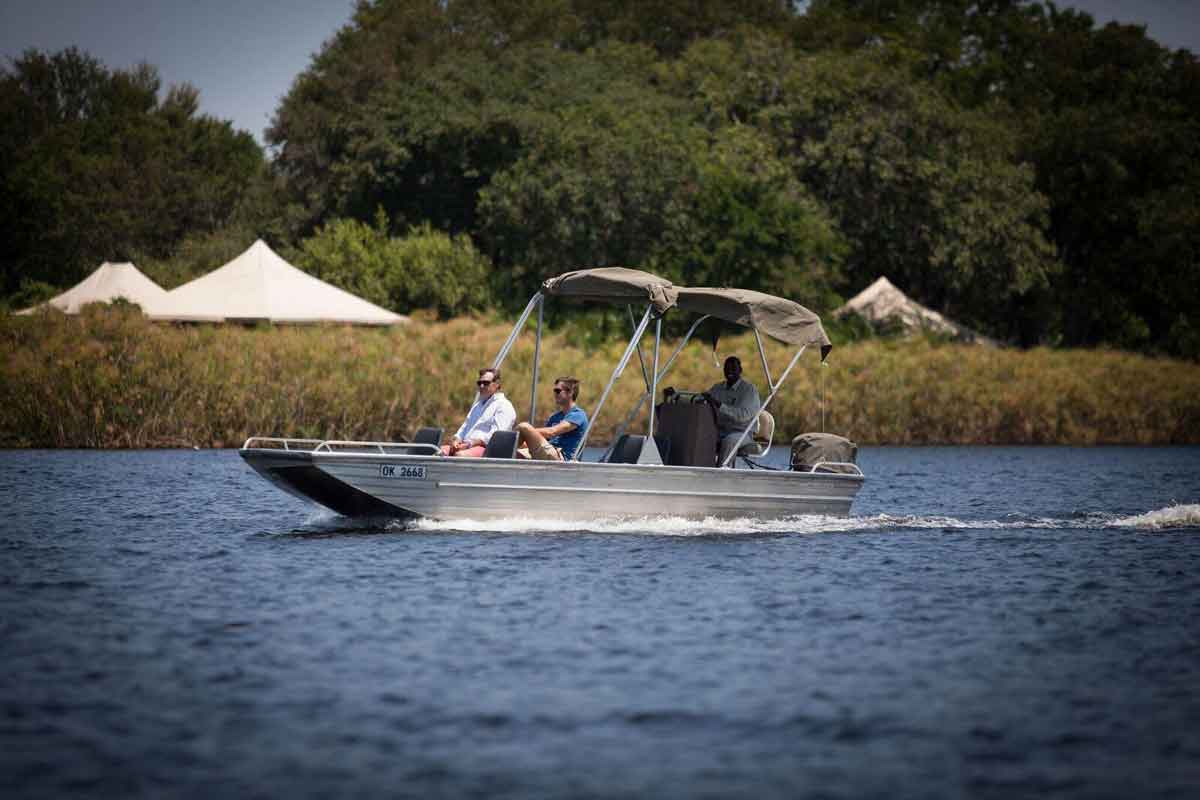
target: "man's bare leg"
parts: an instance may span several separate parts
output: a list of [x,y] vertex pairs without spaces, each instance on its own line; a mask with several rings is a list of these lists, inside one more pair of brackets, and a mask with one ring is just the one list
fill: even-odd
[[519,435],[520,443],[525,446],[534,460],[546,460],[561,461],[562,457],[560,452],[554,447],[528,422],[520,422],[516,429]]

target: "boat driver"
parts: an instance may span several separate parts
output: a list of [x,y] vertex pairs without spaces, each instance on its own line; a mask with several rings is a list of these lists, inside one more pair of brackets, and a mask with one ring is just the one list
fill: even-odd
[[560,377],[555,379],[553,388],[556,411],[548,418],[545,427],[536,428],[527,422],[519,423],[517,427],[521,445],[517,452],[518,458],[558,461],[572,461],[588,428],[588,419],[585,411],[576,404],[579,391],[579,380],[572,377]]
[[740,360],[734,355],[725,360],[723,367],[725,382],[716,384],[703,394],[704,399],[712,406],[716,413],[719,441],[718,465],[723,464],[737,443],[743,431],[754,420],[750,435],[757,431],[757,417],[761,403],[756,387],[751,382],[741,379],[742,367]]
[[448,445],[442,445],[442,455],[462,457],[482,457],[494,432],[498,430],[510,430],[516,419],[516,412],[511,403],[500,390],[501,380],[499,369],[486,368],[479,370],[476,384],[478,395],[466,418]]

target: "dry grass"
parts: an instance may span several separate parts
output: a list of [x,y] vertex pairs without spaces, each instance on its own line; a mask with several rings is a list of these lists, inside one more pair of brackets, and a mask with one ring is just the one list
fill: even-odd
[[[6,354],[0,374],[0,445],[24,447],[101,447],[238,446],[250,434],[377,440],[405,439],[420,424],[438,424],[452,432],[473,400],[475,369],[488,364],[507,337],[508,324],[467,317],[442,323],[419,318],[406,328],[167,326],[146,322],[136,311],[96,308],[79,317],[0,318],[0,346]],[[834,349],[828,366],[819,366],[815,353],[806,353],[772,405],[781,442],[798,432],[821,429],[821,381],[826,402],[824,429],[842,433],[862,444],[1003,443],[1031,444],[1200,443],[1200,365],[1109,351],[998,350],[923,342],[874,342]],[[624,343],[586,350],[561,331],[543,341],[538,418],[550,411],[549,380],[570,373],[583,380],[582,406],[592,410]],[[636,357],[620,380],[589,441],[604,444],[644,388]],[[707,346],[695,342],[681,357],[665,384],[700,391],[720,379],[720,370]],[[504,366],[505,390],[523,418],[528,412],[533,335],[523,336]],[[765,387],[752,337],[722,340],[720,356],[739,354],[760,391]],[[790,356],[783,346],[768,343],[768,357],[777,377]]]

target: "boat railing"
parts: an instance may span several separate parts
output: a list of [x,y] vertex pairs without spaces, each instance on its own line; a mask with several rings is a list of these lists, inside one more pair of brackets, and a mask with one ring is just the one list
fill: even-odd
[[278,449],[290,451],[296,451],[311,452],[325,440],[318,439],[309,439],[251,436],[245,442],[242,449]]
[[252,436],[243,444],[243,449],[278,449],[292,452],[333,453],[368,453],[388,455],[435,455],[441,452],[437,445],[421,443],[304,439]]
[[858,475],[856,476],[865,477],[860,467],[856,464],[852,462],[820,461],[812,465],[808,471],[814,473],[819,472]]
[[384,442],[338,440],[326,440],[317,445],[313,452],[332,453],[358,453],[367,452],[385,455],[421,454],[434,455],[440,453],[440,449],[437,445],[420,443]]

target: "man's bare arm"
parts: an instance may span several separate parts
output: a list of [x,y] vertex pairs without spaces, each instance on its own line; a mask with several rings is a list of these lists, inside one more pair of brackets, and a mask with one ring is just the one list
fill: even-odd
[[563,420],[553,426],[535,429],[543,436],[548,439],[552,437],[570,432],[579,427],[574,423]]

